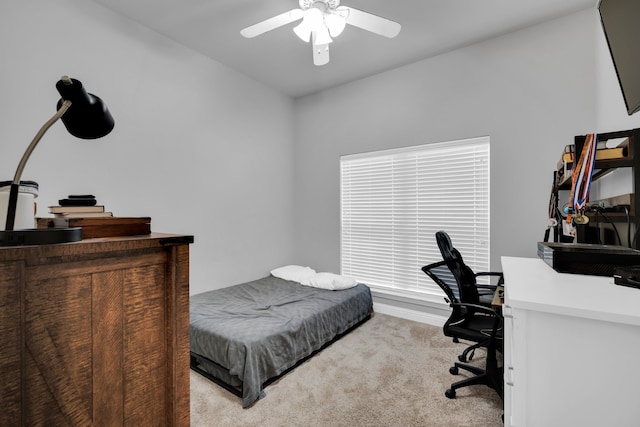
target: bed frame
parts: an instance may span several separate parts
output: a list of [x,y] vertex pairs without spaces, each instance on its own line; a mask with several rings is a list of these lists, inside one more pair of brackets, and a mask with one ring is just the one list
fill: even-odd
[[[201,355],[191,352],[190,355],[190,368],[196,372],[240,398],[243,398],[243,392],[242,385],[237,386],[233,386],[221,379],[221,375],[216,376],[210,373],[202,367],[203,365],[214,366],[220,372],[229,375],[225,368]],[[333,339],[311,354],[298,361],[291,367],[280,374],[269,379],[262,384],[263,389],[284,376],[326,348],[364,323],[371,319],[371,314],[345,332],[338,335]]]

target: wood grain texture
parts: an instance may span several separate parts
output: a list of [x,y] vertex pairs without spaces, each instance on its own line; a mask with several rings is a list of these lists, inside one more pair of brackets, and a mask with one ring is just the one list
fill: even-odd
[[24,262],[8,262],[0,264],[0,339],[2,343],[0,347],[0,400],[3,408],[0,412],[0,426],[10,425],[16,422],[21,423],[22,416],[20,402],[22,398],[21,393],[21,357],[22,341],[20,324],[21,314],[21,288],[14,284],[22,282]]
[[[171,397],[170,402],[171,406],[167,415],[170,423],[177,425],[190,425],[190,407],[189,396],[179,391],[190,389],[190,373],[181,368],[185,365],[190,363],[189,358],[190,341],[188,335],[174,334],[168,342],[169,348],[167,354],[171,355],[167,362],[167,376],[170,380],[167,384],[167,395]],[[167,330],[189,330],[189,246],[172,246],[169,255],[171,260],[168,264],[168,285],[166,289],[168,316]]]
[[186,236],[152,235],[136,237],[95,239],[69,244],[34,247],[0,248],[0,371],[2,407],[0,425],[34,425],[109,426],[118,425],[189,426],[188,301],[188,242],[180,239]]
[[94,274],[92,302],[93,308],[92,318],[94,363],[93,364],[93,387],[94,399],[93,414],[94,426],[110,426],[122,424],[124,417],[124,380],[122,375],[124,364],[124,299],[123,290],[125,283],[123,270],[116,270]]
[[24,373],[26,385],[25,394],[25,405],[26,421],[28,425],[36,425],[44,419],[56,425],[90,425],[92,420],[91,411],[91,370],[92,366],[91,331],[91,275],[84,275],[66,278],[53,278],[45,282],[30,282],[27,270],[24,294],[24,318],[25,348],[28,355]]
[[165,377],[163,367],[167,356],[166,352],[164,296],[164,264],[127,270],[125,306],[125,371],[126,395],[137,397],[125,401],[126,425],[149,425],[149,420],[163,420],[165,407]]

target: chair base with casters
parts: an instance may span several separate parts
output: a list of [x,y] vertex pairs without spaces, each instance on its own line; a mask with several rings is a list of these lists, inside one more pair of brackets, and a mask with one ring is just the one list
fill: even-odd
[[453,375],[458,375],[461,369],[474,375],[454,383],[445,391],[445,396],[449,398],[455,398],[457,389],[472,385],[485,385],[495,390],[502,399],[503,397],[503,366],[498,366],[497,353],[502,351],[503,336],[502,331],[502,317],[493,309],[477,305],[460,303],[451,303],[454,313],[459,311],[463,308],[476,310],[473,316],[458,318],[454,315],[454,321],[447,321],[444,328],[445,335],[475,342],[474,348],[486,348],[486,358],[484,368],[457,362],[448,370]]
[[[483,346],[482,343],[475,343],[477,344],[469,345],[458,357],[459,361],[464,363],[473,360],[474,354],[475,354],[475,350]],[[456,343],[460,343],[460,342],[457,338],[453,338],[453,342]]]
[[503,398],[503,367],[498,365],[495,344],[490,344],[487,348],[487,357],[484,369],[479,367],[474,366],[463,363],[456,362],[448,371],[453,375],[459,375],[460,369],[468,371],[475,376],[455,382],[444,392],[447,398],[452,399],[456,397],[456,390],[463,387],[474,385],[485,385],[495,390],[501,399]]

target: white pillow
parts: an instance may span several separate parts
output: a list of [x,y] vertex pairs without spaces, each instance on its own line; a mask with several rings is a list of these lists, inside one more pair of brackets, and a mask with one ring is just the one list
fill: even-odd
[[329,290],[338,290],[347,289],[356,286],[357,282],[354,278],[343,276],[337,274],[326,272],[322,272],[304,278],[300,283],[304,285]]
[[289,265],[281,267],[275,269],[270,272],[272,276],[286,280],[300,282],[305,278],[316,274],[316,271],[309,267],[305,267],[296,265]]

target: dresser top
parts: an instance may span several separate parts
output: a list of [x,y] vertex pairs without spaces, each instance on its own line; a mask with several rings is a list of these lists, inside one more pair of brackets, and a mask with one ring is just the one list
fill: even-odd
[[185,235],[158,233],[152,233],[147,235],[125,236],[85,239],[78,242],[44,245],[18,246],[12,246],[0,247],[0,261],[5,261],[35,257],[42,258],[65,256],[70,256],[95,252],[103,252],[136,250],[173,245],[187,245],[193,243],[194,239],[193,236]]

